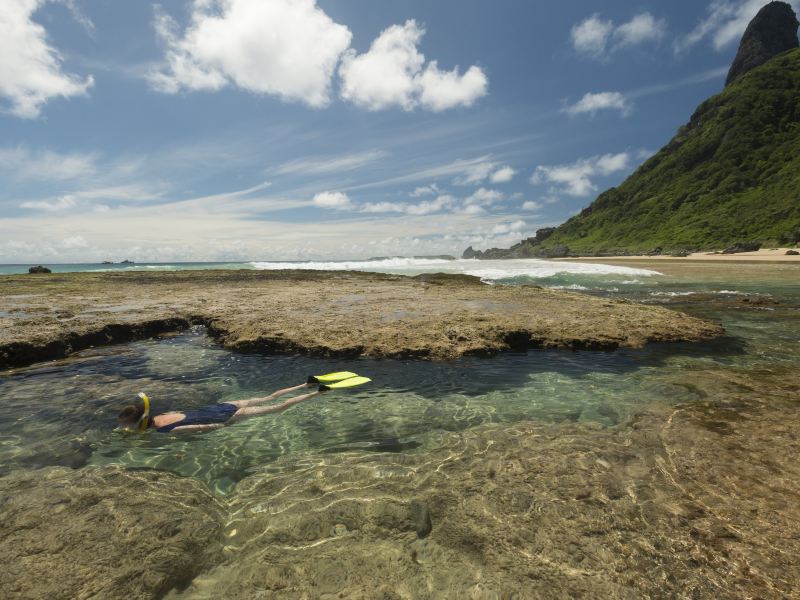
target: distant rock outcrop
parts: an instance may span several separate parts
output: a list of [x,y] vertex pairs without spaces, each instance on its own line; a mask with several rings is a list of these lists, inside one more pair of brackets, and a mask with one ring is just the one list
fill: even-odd
[[29,268],[28,271],[29,274],[45,274],[53,272],[48,268],[41,265],[37,265]]
[[798,24],[797,16],[790,5],[784,2],[775,1],[767,4],[762,8],[748,26],[741,41],[739,49],[727,77],[726,86],[747,72],[765,63],[778,54],[799,47],[797,34]]

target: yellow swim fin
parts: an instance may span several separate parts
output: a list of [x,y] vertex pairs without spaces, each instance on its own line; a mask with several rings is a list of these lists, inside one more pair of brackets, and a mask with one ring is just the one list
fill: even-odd
[[307,383],[333,383],[354,377],[358,377],[356,373],[344,371],[346,372],[336,372],[323,375],[313,376],[308,377]]
[[367,383],[371,381],[368,377],[356,376],[328,384],[323,384],[319,386],[319,391],[323,391],[353,387]]

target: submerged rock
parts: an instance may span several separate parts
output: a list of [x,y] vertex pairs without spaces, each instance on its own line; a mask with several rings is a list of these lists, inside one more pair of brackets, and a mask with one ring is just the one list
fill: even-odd
[[30,471],[17,471],[0,479],[0,524],[0,561],[4,566],[0,584],[0,597],[24,599],[59,598],[147,599],[160,598],[171,589],[185,587],[200,572],[211,567],[220,558],[221,511],[216,501],[199,482],[163,473],[106,468],[77,470],[56,467]]
[[429,508],[425,502],[415,501],[411,503],[410,510],[415,522],[417,536],[420,538],[424,538],[428,536],[432,530],[432,521]]
[[798,47],[798,20],[791,6],[784,2],[775,1],[767,4],[760,10],[747,27],[740,44],[739,49],[726,79],[726,86],[749,71],[763,64],[778,54]]

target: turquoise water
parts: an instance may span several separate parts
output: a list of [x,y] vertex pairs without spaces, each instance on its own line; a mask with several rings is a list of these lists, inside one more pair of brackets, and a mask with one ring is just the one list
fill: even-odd
[[[729,335],[704,344],[655,344],[641,350],[623,350],[611,353],[544,351],[502,355],[491,359],[466,358],[450,362],[336,360],[233,354],[221,348],[199,328],[177,335],[85,352],[73,358],[0,373],[0,468],[8,470],[57,464],[75,467],[106,464],[165,470],[200,479],[219,494],[227,494],[239,480],[282,455],[308,451],[325,453],[359,449],[380,452],[422,452],[435,442],[437,431],[457,431],[484,423],[527,420],[590,422],[600,427],[616,426],[644,404],[707,401],[718,393],[690,382],[702,381],[706,372],[800,369],[800,283],[794,271],[776,267],[764,270],[764,276],[706,278],[701,283],[685,277],[646,276],[632,277],[626,274],[560,274],[534,279],[538,284],[667,305],[722,322]],[[348,369],[373,378],[371,385],[316,397],[283,413],[257,417],[208,434],[148,434],[140,436],[112,432],[117,412],[141,390],[149,393],[156,411],[197,408],[211,403],[260,395],[304,381],[307,375]],[[497,280],[498,284],[532,283],[528,275]],[[719,390],[719,402],[724,402],[725,390]]]

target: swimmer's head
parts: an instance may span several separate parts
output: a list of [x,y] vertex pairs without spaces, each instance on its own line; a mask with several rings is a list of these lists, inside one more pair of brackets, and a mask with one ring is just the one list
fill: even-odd
[[137,403],[136,405],[132,404],[125,407],[120,413],[117,418],[119,428],[122,429],[136,431],[144,413],[144,406]]

